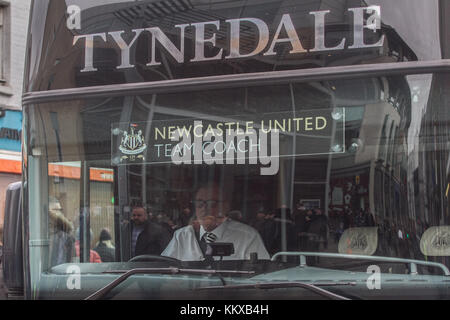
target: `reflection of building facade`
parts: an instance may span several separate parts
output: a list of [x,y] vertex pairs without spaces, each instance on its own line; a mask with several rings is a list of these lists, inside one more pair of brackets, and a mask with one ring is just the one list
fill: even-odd
[[[402,77],[396,81],[380,78],[358,83],[354,81],[344,82],[330,81],[330,89],[320,86],[310,89],[319,92],[326,91],[325,98],[339,106],[347,106],[345,129],[347,133],[344,149],[351,151],[342,156],[333,155],[331,172],[327,177],[327,169],[332,159],[316,158],[312,161],[308,157],[296,159],[294,185],[283,178],[278,182],[286,186],[278,190],[277,199],[264,206],[273,207],[288,205],[301,200],[328,210],[344,210],[349,207],[355,212],[361,209],[368,210],[381,219],[400,214],[405,210],[405,204],[400,204],[406,187],[401,184],[401,176],[406,170],[401,159],[406,159],[405,130],[410,120],[408,101],[409,90]],[[85,61],[79,50],[72,53],[69,59],[60,60],[58,54],[73,48],[72,35],[66,28],[60,28],[55,31],[67,42],[58,42],[47,59],[49,66],[45,62],[40,64],[46,75],[39,74],[41,81],[39,87],[57,89],[81,85],[101,85],[107,78],[109,82],[163,80],[178,77],[177,71],[178,65],[171,60],[162,60],[164,67],[153,73],[139,67],[127,69],[125,73],[118,69],[121,53],[109,34],[104,42],[100,37],[94,38],[96,78],[85,72],[68,75],[60,71],[73,64],[76,58],[81,70]],[[323,67],[363,63],[397,62],[417,59],[416,55],[391,26],[382,25],[382,32],[388,39],[383,48],[367,49],[363,53],[347,50],[337,55],[327,54],[311,54],[300,59],[286,55],[273,60],[267,57],[255,57],[255,69],[266,68],[265,64],[274,65],[280,71],[293,64],[300,68]],[[73,30],[73,34],[93,34],[102,30],[103,26],[114,21],[129,28],[138,28],[147,23],[156,24],[178,45],[176,38],[178,32],[172,25],[184,23],[187,18],[206,21],[227,18],[216,16],[205,16],[206,11],[193,8],[172,12],[173,19],[167,22],[162,15],[157,15],[158,7],[150,5],[139,15],[134,7],[126,2],[105,7],[99,17],[96,7],[82,11],[82,30]],[[291,15],[299,31],[300,39],[306,47],[310,46],[314,35],[309,23],[302,18],[315,10],[331,10],[326,20],[328,45],[341,42],[343,35],[350,40],[349,25],[353,23],[348,8],[367,5],[364,1],[356,0],[349,3],[340,3],[332,7],[325,1],[317,1]],[[143,40],[137,40],[134,55],[136,65],[143,65],[150,49]],[[255,42],[254,35],[248,32],[241,40],[243,48]],[[219,37],[215,47],[225,49],[227,44],[219,39],[227,39],[225,31],[218,31]],[[52,3],[46,15],[53,17],[52,11],[59,12],[65,3]],[[90,136],[89,141],[94,142],[92,148],[102,145],[105,141],[93,141],[102,136],[100,129],[99,134]],[[366,42],[376,42],[377,33],[368,33]],[[287,173],[291,170],[288,161],[282,161],[281,166]],[[187,30],[185,38],[193,41],[194,32]],[[198,75],[208,75],[200,64],[197,68]],[[186,44],[186,56],[193,55],[190,46]],[[78,40],[75,47],[83,49],[84,41]],[[78,113],[78,106],[73,105],[70,112]],[[295,197],[292,201],[288,199],[291,191]],[[242,62],[241,69],[245,70],[249,67]],[[124,185],[123,190],[133,187]],[[207,9],[214,10],[214,4]],[[281,5],[278,12],[284,12]],[[241,65],[240,60],[233,65]],[[49,64],[58,60],[58,64]]]
[[331,172],[330,189],[330,209],[340,212],[350,209],[354,212],[361,210],[370,212],[378,220],[389,219],[396,215],[400,216],[406,212],[405,199],[406,186],[404,185],[406,170],[405,160],[407,155],[406,129],[410,120],[410,106],[409,97],[410,93],[404,78],[399,77],[393,81],[386,78],[372,79],[373,83],[368,82],[361,86],[361,90],[372,91],[373,96],[366,96],[360,101],[381,100],[377,102],[359,107],[348,108],[346,114],[346,148],[348,152],[342,156],[337,156]]
[[[450,105],[448,98],[450,78],[445,74],[420,76],[410,81],[413,89],[412,96],[414,102],[418,105],[416,109],[420,125],[412,135],[416,140],[409,143],[413,144],[408,165],[409,183],[408,187],[409,199],[409,215],[414,219],[415,223],[412,227],[417,233],[421,233],[431,226],[440,224],[445,225],[450,223],[449,217],[450,199],[449,189],[450,181],[450,155],[449,151],[450,145],[450,130],[448,105]],[[450,27],[448,19],[442,18],[440,22],[440,37],[448,40]],[[450,47],[447,42],[443,42],[440,47],[442,59],[450,59]],[[439,2],[443,17],[450,13],[450,4],[444,0]]]
[[[448,151],[449,147],[450,135],[449,123],[441,121],[443,119],[448,119],[448,108],[450,101],[447,100],[444,92],[448,93],[449,89],[448,85],[450,78],[446,75],[436,75],[431,83],[431,90],[433,99],[427,100],[427,108],[423,116],[424,120],[420,129],[420,136],[419,165],[415,172],[415,196],[419,199],[424,199],[416,204],[416,208],[417,217],[424,223],[430,225],[449,223],[449,209],[450,155]],[[442,107],[447,105],[447,109]],[[447,84],[445,87],[441,84]]]
[[[129,231],[132,205],[151,206],[152,219],[169,233],[176,232],[175,239],[186,230],[198,231],[183,243],[195,245],[201,241],[201,226],[219,231],[225,218],[239,220],[257,230],[270,254],[289,251],[305,256],[264,262],[252,252],[250,261],[220,261],[221,270],[250,270],[256,274],[230,276],[230,280],[247,285],[251,281],[304,279],[317,284],[333,275],[358,284],[341,292],[347,297],[381,296],[363,282],[368,272],[383,273],[383,296],[399,295],[405,298],[439,297],[448,292],[447,277],[430,270],[448,242],[445,184],[448,146],[441,146],[448,141],[446,104],[439,94],[446,93],[447,79],[440,74],[448,71],[448,61],[437,61],[441,56],[423,59],[429,35],[419,45],[410,34],[423,34],[427,27],[439,33],[439,20],[450,16],[435,10],[447,0],[428,0],[425,10],[422,0],[250,0],[246,1],[222,0],[50,0],[33,2],[23,109],[26,128],[24,162],[23,233],[26,285],[25,296],[33,298],[88,296],[89,287],[71,291],[66,280],[72,277],[66,266],[80,268],[75,275],[107,284],[111,275],[105,275],[105,265],[91,265],[90,253],[102,228],[110,228],[116,261],[126,269],[134,268],[134,261],[150,267],[176,262],[155,256],[142,256],[129,261],[139,228]],[[280,131],[273,140],[260,142],[262,146],[277,146],[277,152],[262,156],[278,162],[271,174],[261,174],[269,165],[247,155],[229,162],[208,158],[213,152],[205,130],[195,133],[195,122],[200,120],[218,129],[217,123],[234,125],[250,122],[254,128],[275,125]],[[139,286],[112,289],[105,298],[191,297],[209,275],[181,278],[177,275],[139,275]],[[184,125],[190,126],[199,142],[193,152],[196,159],[180,163],[175,161],[170,136]],[[254,297],[301,298],[296,291],[253,292]],[[79,239],[78,250],[66,250],[56,235]],[[81,23],[66,24],[68,5],[75,13],[79,4]],[[423,217],[434,226],[415,232],[415,220]],[[62,215],[46,210],[57,198],[61,203]],[[182,267],[201,267],[196,261],[182,261]],[[426,233],[431,247],[438,250],[430,251],[421,241]],[[425,11],[433,12],[432,19],[417,20]],[[249,295],[238,289],[227,293],[233,299],[236,294]],[[316,259],[309,252],[331,252]],[[54,253],[68,255],[55,264]],[[366,259],[370,266],[354,255],[375,255]],[[328,262],[326,257],[343,258],[342,262]],[[217,294],[205,290],[206,297],[214,299]],[[434,36],[433,55],[440,40]],[[244,237],[253,242],[255,238],[249,233]],[[302,121],[302,130],[290,128],[295,127]],[[414,179],[423,185],[415,189]],[[74,226],[65,226],[68,219]]]
[[7,0],[0,3],[0,224],[3,225],[3,214],[5,191],[9,183],[21,180],[21,146],[22,124],[21,100],[26,40],[28,17],[30,2],[29,0]]
[[[334,103],[338,107],[345,108],[345,136],[344,155],[335,155],[327,161],[323,159],[321,165],[316,164],[317,168],[296,180],[296,201],[314,198],[331,214],[341,214],[348,211],[354,216],[359,211],[369,212],[379,223],[384,220],[395,221],[407,213],[407,193],[406,181],[408,148],[407,135],[411,119],[411,92],[405,77],[381,77],[358,81],[335,81],[330,83]],[[394,31],[390,29],[390,34],[395,40],[395,47],[385,48],[378,53],[380,56],[372,57],[374,62],[379,60],[397,62],[417,59],[416,55]],[[326,168],[332,160],[332,166],[329,179],[325,176]],[[309,185],[307,174],[314,178]],[[358,57],[353,57],[354,62],[358,61]],[[339,66],[339,60],[333,63]]]

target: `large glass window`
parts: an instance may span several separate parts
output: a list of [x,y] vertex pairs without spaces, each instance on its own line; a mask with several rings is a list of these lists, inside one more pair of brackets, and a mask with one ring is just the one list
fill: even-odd
[[[168,263],[172,257],[188,263],[204,262],[207,255],[199,243],[207,232],[216,230],[213,241],[232,243],[234,251],[223,253],[223,268],[227,267],[226,260],[243,261],[267,261],[279,252],[312,252],[369,255],[448,262],[440,253],[431,255],[421,247],[421,237],[431,227],[448,225],[448,185],[446,168],[436,166],[436,159],[449,154],[448,143],[436,143],[435,139],[444,141],[448,135],[437,135],[435,128],[448,125],[447,97],[437,94],[448,83],[448,75],[415,75],[334,81],[300,82],[260,87],[242,87],[238,88],[46,103],[28,108],[30,127],[30,161],[38,161],[45,174],[42,182],[30,180],[30,188],[47,187],[39,189],[42,197],[48,200],[48,224],[37,237],[49,240],[49,247],[43,250],[42,257],[48,256],[48,268],[72,262],[93,263],[125,262]],[[362,264],[309,256],[307,262],[318,266],[363,268]],[[281,269],[298,262],[299,256],[282,258],[286,265],[276,265]],[[386,264],[386,271],[404,273],[405,269]],[[434,188],[417,187],[417,180]],[[236,233],[227,236],[225,225]],[[433,118],[434,112],[443,112],[439,119]]]

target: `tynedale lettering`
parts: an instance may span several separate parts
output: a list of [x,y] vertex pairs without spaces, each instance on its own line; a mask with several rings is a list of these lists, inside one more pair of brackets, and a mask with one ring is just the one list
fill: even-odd
[[[269,56],[277,55],[276,46],[282,44],[288,44],[291,49],[288,54],[302,54],[310,52],[316,52],[342,50],[347,46],[348,50],[383,47],[385,38],[383,34],[376,43],[366,43],[363,32],[367,29],[375,32],[381,28],[381,11],[379,6],[371,6],[367,7],[351,8],[347,10],[353,14],[353,39],[342,38],[339,44],[332,46],[326,46],[326,17],[331,10],[315,11],[308,13],[314,17],[314,48],[306,49],[300,40],[295,23],[289,13],[282,14],[274,33],[272,35],[267,23],[261,19],[249,17],[245,18],[229,19],[224,21],[228,30],[227,35],[227,52],[222,48],[217,47],[216,52],[208,57],[204,47],[216,47],[217,32],[226,26],[218,20],[174,25],[174,29],[179,37],[179,43],[175,43],[158,27],[141,28],[132,30],[130,35],[125,30],[81,35],[74,36],[73,45],[84,40],[84,66],[81,72],[93,72],[98,70],[94,65],[95,41],[111,42],[121,50],[120,63],[116,68],[121,69],[133,68],[136,66],[131,63],[131,50],[141,36],[145,34],[150,35],[149,54],[147,68],[161,65],[157,58],[157,51],[161,46],[178,64],[228,59],[248,58],[256,55]],[[242,26],[254,25],[258,34],[256,43],[251,52],[242,52],[240,37]],[[187,57],[185,53],[187,29],[192,32],[193,49],[193,56]],[[124,35],[131,40],[125,42]]]

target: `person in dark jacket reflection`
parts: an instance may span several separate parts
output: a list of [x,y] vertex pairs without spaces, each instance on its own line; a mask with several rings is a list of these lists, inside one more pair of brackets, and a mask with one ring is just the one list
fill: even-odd
[[92,250],[94,250],[100,255],[102,262],[114,262],[115,260],[115,248],[112,243],[112,238],[110,233],[108,229],[106,228],[105,228],[101,230],[98,245]]
[[[271,227],[270,233],[266,231],[266,236],[269,237],[268,246],[268,250],[270,254],[274,254],[281,251],[295,251],[297,248],[297,243],[296,239],[295,226],[291,218],[291,210],[286,207],[281,207],[276,210],[274,217],[265,223],[270,223]],[[283,246],[283,242],[286,244]]]
[[143,255],[160,255],[163,250],[164,250],[171,239],[169,232],[158,224],[149,220],[149,216],[144,207],[139,205],[132,208],[132,214],[130,223],[125,226],[125,232],[131,236],[131,257]]
[[315,252],[320,251],[320,246],[321,244],[325,250],[328,244],[328,221],[327,217],[323,214],[322,209],[316,208],[310,224],[309,225],[307,231],[310,237],[309,240],[309,245],[310,251]]

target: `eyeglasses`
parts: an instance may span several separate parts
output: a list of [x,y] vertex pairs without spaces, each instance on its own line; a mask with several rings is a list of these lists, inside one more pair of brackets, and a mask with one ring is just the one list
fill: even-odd
[[213,200],[193,200],[192,202],[196,208],[204,208],[205,206],[208,208],[215,208],[219,205],[218,204],[222,202],[223,201]]

